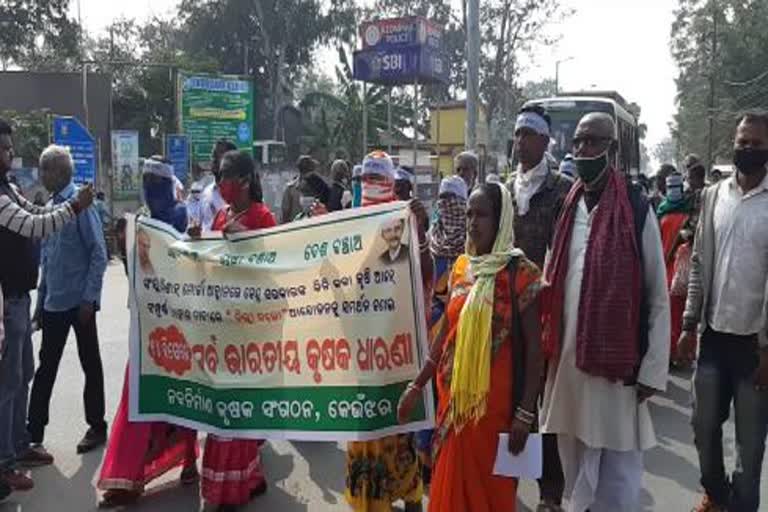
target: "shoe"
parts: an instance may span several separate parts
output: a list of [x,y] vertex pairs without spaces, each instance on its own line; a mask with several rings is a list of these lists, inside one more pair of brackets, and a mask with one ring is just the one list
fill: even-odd
[[99,429],[92,428],[94,427],[89,428],[82,440],[81,440],[77,446],[77,454],[83,454],[89,452],[105,444],[107,439],[107,431],[106,426]]
[[714,502],[709,496],[710,495],[705,494],[702,499],[701,503],[695,508],[690,512],[726,512],[726,508],[716,504]]
[[134,504],[138,500],[140,493],[136,491],[120,490],[110,490],[105,492],[98,504],[98,508],[103,509],[110,509]]
[[23,468],[34,468],[53,464],[54,458],[43,446],[38,444],[39,445],[30,445],[26,452],[19,457],[18,457],[16,461],[19,466]]
[[564,512],[563,508],[558,505],[550,503],[541,502],[536,508],[536,512]]
[[181,473],[180,479],[181,485],[191,485],[195,483],[199,480],[199,473],[195,464],[187,467],[184,467]]
[[264,495],[267,491],[268,486],[266,480],[263,480],[262,483],[252,490],[250,494],[251,499]]
[[0,481],[4,482],[13,491],[30,491],[34,486],[33,480],[22,473],[14,470],[4,472],[0,477]]

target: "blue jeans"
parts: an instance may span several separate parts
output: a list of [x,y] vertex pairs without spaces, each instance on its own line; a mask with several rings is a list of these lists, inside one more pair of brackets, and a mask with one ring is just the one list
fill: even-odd
[[21,295],[4,297],[4,318],[5,338],[3,358],[0,362],[0,470],[13,469],[16,458],[28,447],[28,438],[25,424],[29,385],[34,373],[34,361],[31,337],[30,310],[30,295],[26,293]]
[[[702,475],[701,483],[709,496],[715,503],[733,512],[755,512],[759,509],[761,470],[768,430],[768,391],[756,391],[752,378],[759,360],[756,338],[725,334],[708,329],[702,337],[700,355],[694,381],[694,394],[695,402],[692,422]],[[722,439],[722,425],[729,417],[732,400],[735,408],[736,458],[735,468],[730,485],[725,472]]]

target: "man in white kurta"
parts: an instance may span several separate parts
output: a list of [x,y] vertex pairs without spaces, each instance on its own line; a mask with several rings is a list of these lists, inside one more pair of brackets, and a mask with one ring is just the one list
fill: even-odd
[[[645,398],[657,391],[665,391],[668,372],[670,324],[670,314],[663,252],[658,225],[649,207],[642,234],[642,263],[643,289],[649,309],[648,324],[648,349],[641,361],[636,386],[590,375],[577,368],[576,360],[578,312],[585,259],[593,218],[600,207],[599,200],[590,212],[583,196],[577,206],[567,257],[561,342],[558,359],[549,366],[540,421],[542,433],[556,433],[563,467],[570,512],[611,512],[636,510],[642,482],[643,460],[642,453],[656,443],[653,426]],[[578,152],[576,145],[599,144],[601,127],[607,129],[609,120],[596,115],[599,122],[591,126],[588,115],[577,128],[574,149]],[[603,133],[602,137],[612,141],[616,137]],[[612,127],[608,134],[616,133]]]

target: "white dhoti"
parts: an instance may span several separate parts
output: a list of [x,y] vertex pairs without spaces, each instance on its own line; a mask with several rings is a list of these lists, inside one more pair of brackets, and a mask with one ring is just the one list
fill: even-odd
[[643,451],[616,451],[608,449],[590,448],[577,439],[566,435],[558,435],[558,446],[565,479],[565,488],[564,497],[569,500],[568,512],[633,512],[638,509],[640,492],[642,487],[643,459]]

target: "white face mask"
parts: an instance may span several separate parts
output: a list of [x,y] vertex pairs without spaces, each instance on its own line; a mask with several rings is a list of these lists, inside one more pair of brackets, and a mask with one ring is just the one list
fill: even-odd
[[363,203],[372,204],[393,200],[394,195],[394,182],[373,182],[363,181],[362,186],[362,191]]

